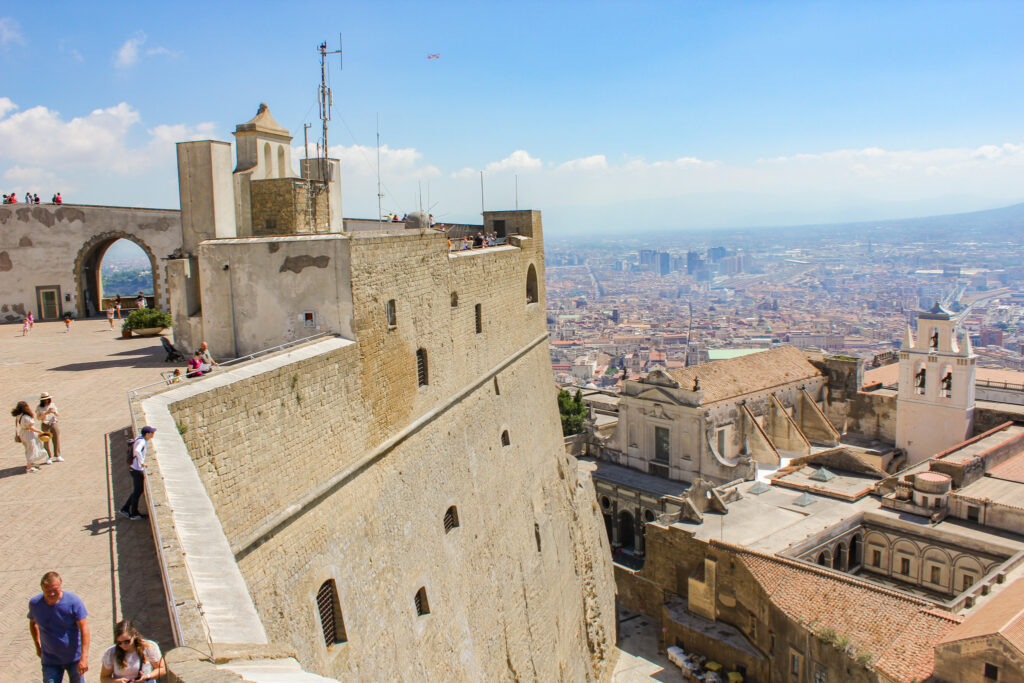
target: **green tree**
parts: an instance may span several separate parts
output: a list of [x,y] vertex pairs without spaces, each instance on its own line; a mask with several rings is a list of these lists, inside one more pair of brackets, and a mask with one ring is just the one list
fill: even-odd
[[574,398],[567,390],[563,389],[559,393],[557,398],[564,436],[583,433],[585,421],[588,415],[588,410],[583,401],[581,391],[577,390]]

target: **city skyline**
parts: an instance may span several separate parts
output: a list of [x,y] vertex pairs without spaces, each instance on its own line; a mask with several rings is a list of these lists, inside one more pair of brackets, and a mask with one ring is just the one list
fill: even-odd
[[[543,209],[553,236],[591,231],[709,228],[878,220],[996,208],[1024,200],[1024,136],[1018,116],[1024,97],[1014,86],[1024,68],[1013,31],[1024,9],[1008,3],[958,4],[910,3],[853,7],[834,4],[759,5],[586,4],[493,6],[391,3],[366,7],[245,5],[249,12],[221,6],[62,8],[41,22],[23,11],[0,14],[0,62],[11,76],[0,96],[0,182],[6,191],[63,192],[68,202],[177,207],[173,142],[191,139],[231,139],[232,122],[247,119],[263,99],[292,135],[296,159],[302,156],[302,124],[317,122],[318,42],[336,50],[339,31],[344,37],[344,71],[329,61],[335,103],[329,149],[343,161],[346,216],[376,216],[376,120],[380,117],[384,212],[404,213],[424,204],[442,221],[476,220],[482,170],[486,208],[511,208],[518,205]],[[223,41],[224,26],[249,40]]]

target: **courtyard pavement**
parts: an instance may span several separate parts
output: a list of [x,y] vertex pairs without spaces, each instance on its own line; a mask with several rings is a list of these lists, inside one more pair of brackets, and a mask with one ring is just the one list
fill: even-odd
[[[0,401],[8,427],[0,449],[0,623],[0,680],[20,683],[40,680],[40,664],[28,633],[27,608],[28,599],[39,592],[39,580],[46,571],[55,570],[62,574],[64,589],[80,596],[88,609],[92,638],[86,682],[99,681],[101,655],[112,643],[112,625],[121,618],[131,618],[145,637],[157,640],[164,651],[174,647],[149,523],[111,516],[131,491],[124,456],[129,414],[126,390],[161,379],[159,373],[173,366],[162,363],[164,355],[158,338],[121,339],[118,324],[112,331],[105,319],[74,321],[68,334],[62,322],[37,323],[31,333],[22,337],[20,325],[0,325]],[[13,440],[13,419],[8,414],[18,400],[26,400],[35,408],[41,391],[50,392],[61,414],[62,449],[66,462],[42,466],[37,473],[24,474],[24,448]]]

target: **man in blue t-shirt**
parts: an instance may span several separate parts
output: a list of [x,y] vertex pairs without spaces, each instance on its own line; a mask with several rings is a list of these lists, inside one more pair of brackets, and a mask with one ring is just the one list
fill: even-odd
[[59,574],[51,571],[44,575],[41,582],[42,593],[32,598],[29,603],[30,632],[42,664],[43,683],[62,683],[66,671],[70,683],[80,683],[84,680],[83,676],[88,669],[88,654],[90,639],[86,608],[78,596],[62,591],[62,580]]

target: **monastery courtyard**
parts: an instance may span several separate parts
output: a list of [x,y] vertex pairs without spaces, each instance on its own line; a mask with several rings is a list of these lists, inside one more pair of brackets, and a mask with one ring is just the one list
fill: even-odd
[[[33,331],[23,338],[20,325],[0,325],[0,399],[7,412],[21,399],[36,407],[40,392],[50,392],[60,412],[62,449],[66,462],[41,466],[37,473],[25,474],[24,448],[11,438],[12,426],[0,450],[0,513],[5,524],[0,529],[0,670],[3,681],[33,681],[39,678],[39,662],[30,639],[26,615],[28,599],[39,592],[39,580],[46,571],[57,570],[63,577],[65,589],[80,596],[88,609],[92,637],[86,681],[98,681],[102,654],[112,643],[112,627],[121,617],[133,620],[145,636],[157,640],[164,652],[172,647],[172,636],[149,521],[132,521],[116,515],[116,510],[132,490],[124,461],[126,430],[130,422],[126,390],[160,380],[160,372],[175,367],[162,361],[165,356],[158,338],[120,339],[119,324],[112,331],[104,318],[75,321],[67,334],[62,322],[37,323]],[[657,635],[646,619],[623,617],[620,638],[621,651],[612,680],[624,683],[634,681],[682,681],[679,671],[657,652]]]

